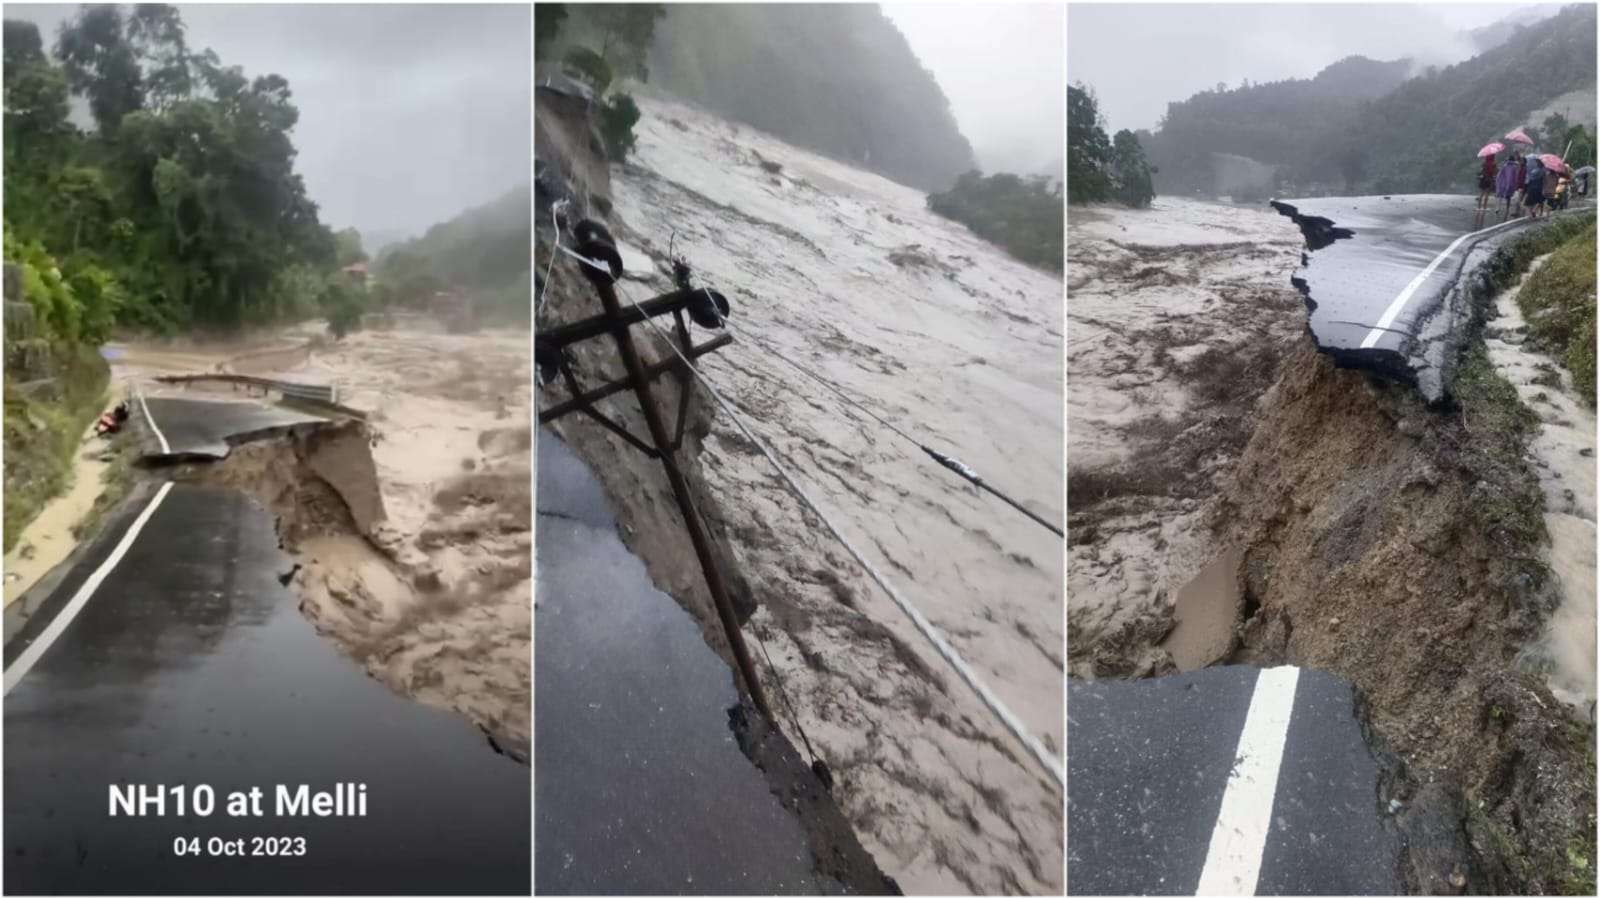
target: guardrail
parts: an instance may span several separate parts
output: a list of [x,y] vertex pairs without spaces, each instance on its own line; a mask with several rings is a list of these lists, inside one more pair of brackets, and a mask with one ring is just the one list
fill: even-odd
[[364,419],[367,413],[338,403],[338,385],[330,384],[325,385],[301,383],[241,374],[216,372],[195,374],[157,376],[155,380],[164,383],[189,383],[201,381],[213,381],[251,386],[279,393],[287,401],[307,403],[323,407],[344,415]]

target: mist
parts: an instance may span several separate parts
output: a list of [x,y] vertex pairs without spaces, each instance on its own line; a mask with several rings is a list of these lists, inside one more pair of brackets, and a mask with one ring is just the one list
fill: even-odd
[[1063,155],[1064,87],[1061,39],[1065,14],[1061,5],[1027,4],[979,4],[957,5],[885,3],[882,11],[902,32],[922,65],[931,72],[947,97],[961,131],[971,144],[980,166],[986,173],[1003,171],[1061,176]]
[[1481,4],[1265,4],[1259,5],[1073,4],[1067,17],[1068,79],[1092,86],[1110,130],[1154,128],[1170,103],[1223,83],[1235,88],[1245,79],[1255,83],[1311,77],[1330,64],[1354,53],[1382,61],[1410,57],[1419,66],[1452,64],[1477,53],[1467,32],[1513,15],[1541,19],[1557,13],[1560,4],[1485,3]]
[[[239,65],[250,78],[275,72],[287,79],[300,117],[292,135],[299,153],[296,166],[324,223],[336,229],[355,226],[369,246],[417,234],[469,207],[483,204],[528,181],[531,155],[530,7],[518,5],[179,5],[191,49],[215,49],[224,65]],[[7,5],[5,17],[36,22],[48,49],[53,47],[59,26],[76,13],[77,5]]]

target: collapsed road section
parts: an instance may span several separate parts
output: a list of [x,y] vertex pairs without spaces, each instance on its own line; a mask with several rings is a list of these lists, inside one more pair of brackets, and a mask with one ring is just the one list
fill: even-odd
[[1430,403],[1445,398],[1466,322],[1472,314],[1472,303],[1465,293],[1470,274],[1502,245],[1533,222],[1526,218],[1515,218],[1471,230],[1475,220],[1456,195],[1397,195],[1273,201],[1271,207],[1294,220],[1306,238],[1306,251],[1292,281],[1306,299],[1309,332],[1317,347],[1343,366],[1361,368],[1416,386]]
[[[254,893],[527,893],[530,874],[528,769],[495,750],[476,728],[456,715],[416,703],[376,682],[319,636],[286,587],[298,567],[282,549],[275,517],[238,489],[161,479],[139,485],[100,534],[36,587],[42,594],[5,646],[5,879],[10,892],[126,893],[214,892],[220,882]],[[214,792],[215,808],[190,807],[140,815],[107,813],[109,789],[199,789],[202,784]],[[202,434],[234,447],[249,433],[271,433],[286,421],[279,409],[238,402],[221,429]],[[272,799],[281,787],[292,793],[365,796],[365,813],[276,814]],[[148,428],[202,420],[210,404],[174,398],[154,405]],[[263,812],[241,815],[225,811],[225,796],[254,789],[266,795]],[[202,848],[244,840],[242,856],[178,851],[192,837]],[[256,838],[283,838],[271,854],[253,854]],[[337,428],[334,422],[305,419],[295,428]]]

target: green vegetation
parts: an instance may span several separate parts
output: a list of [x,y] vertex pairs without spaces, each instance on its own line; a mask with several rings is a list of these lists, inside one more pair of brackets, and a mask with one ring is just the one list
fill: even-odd
[[592,86],[599,101],[597,111],[598,123],[609,159],[621,163],[635,146],[634,127],[641,115],[631,95],[608,92],[619,77],[648,81],[647,57],[657,22],[667,14],[663,4],[600,4],[580,5],[552,4],[535,6],[535,41],[541,55],[550,52],[561,57],[564,71]]
[[422,237],[386,247],[373,265],[374,283],[370,289],[371,302],[378,308],[433,309],[451,314],[462,310],[437,308],[436,302],[465,306],[477,322],[496,324],[522,324],[531,320],[531,256],[532,236],[529,187],[521,185],[488,204],[468,210],[429,229]]
[[651,82],[735,121],[755,127],[789,142],[848,162],[925,191],[943,190],[977,165],[970,145],[960,132],[943,91],[914,55],[906,39],[877,5],[729,4],[669,4],[648,46]]
[[[7,257],[47,254],[59,262],[60,281],[71,288],[69,297],[48,280],[30,282],[29,301],[38,305],[37,289],[49,291],[53,312],[43,320],[59,340],[102,340],[112,325],[169,333],[193,327],[230,329],[316,308],[316,297],[292,294],[310,284],[284,274],[299,265],[324,274],[334,266],[338,247],[295,171],[291,130],[299,117],[286,80],[274,74],[250,78],[237,66],[225,66],[213,51],[190,48],[178,10],[165,5],[85,6],[61,31],[51,58],[33,23],[5,21],[4,148]],[[68,120],[69,93],[86,100],[95,126],[83,132]]]
[[1586,229],[1561,245],[1539,269],[1527,278],[1517,296],[1518,305],[1528,323],[1531,347],[1561,360],[1573,375],[1574,385],[1591,407],[1596,405],[1595,357],[1596,345],[1596,223],[1591,219]]
[[1115,201],[1134,208],[1148,208],[1155,194],[1151,177],[1155,171],[1146,160],[1139,139],[1125,128],[1109,140],[1104,130],[1096,99],[1089,88],[1080,84],[1068,87],[1068,140],[1067,157],[1068,199],[1075,204]]
[[1355,56],[1334,63],[1313,78],[1216,88],[1172,104],[1154,132],[1139,135],[1159,173],[1157,188],[1166,193],[1222,194],[1235,192],[1219,156],[1242,156],[1276,169],[1267,175],[1267,188],[1281,195],[1308,196],[1323,193],[1392,193],[1468,191],[1474,187],[1478,168],[1475,153],[1483,144],[1524,123],[1543,152],[1562,153],[1569,138],[1578,138],[1567,158],[1577,166],[1594,160],[1594,136],[1578,134],[1559,115],[1528,123],[1528,118],[1556,96],[1579,88],[1593,89],[1596,77],[1596,6],[1576,3],[1553,17],[1519,29],[1476,57],[1452,66],[1414,71],[1411,60],[1377,61]]
[[931,211],[964,224],[979,236],[1001,246],[1020,261],[1058,272],[1062,271],[1064,254],[1064,208],[1060,183],[1045,176],[1036,176],[1025,179],[1012,174],[998,174],[985,177],[978,171],[969,171],[961,176],[949,191],[930,195],[926,204]]
[[[23,529],[36,517],[48,501],[70,487],[75,453],[79,450],[81,436],[102,410],[109,378],[109,367],[96,351],[88,346],[56,343],[33,356],[26,370],[9,366],[4,392],[4,552],[13,549]],[[25,351],[8,337],[7,356]],[[30,382],[21,379],[33,374],[45,374],[48,378]]]

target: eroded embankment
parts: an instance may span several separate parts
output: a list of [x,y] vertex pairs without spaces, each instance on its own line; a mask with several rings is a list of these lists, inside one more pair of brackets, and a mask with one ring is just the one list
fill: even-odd
[[1416,390],[1341,368],[1305,340],[1263,402],[1261,417],[1211,522],[1221,544],[1238,547],[1246,613],[1232,661],[1266,665],[1289,663],[1331,671],[1351,680],[1361,691],[1375,747],[1393,755],[1393,790],[1405,803],[1396,820],[1410,837],[1405,874],[1413,891],[1454,892],[1464,885],[1473,891],[1545,893],[1592,889],[1594,832],[1593,730],[1588,709],[1576,710],[1552,694],[1537,647],[1560,594],[1543,557],[1543,496],[1526,454],[1537,420],[1492,368],[1477,331],[1491,294],[1517,254],[1500,250],[1467,281],[1477,315],[1469,324],[1448,407],[1430,408]]
[[173,471],[179,479],[231,487],[257,498],[275,517],[279,543],[296,561],[280,578],[300,596],[300,611],[375,677],[401,694],[462,713],[484,730],[495,747],[525,761],[530,747],[530,683],[527,676],[531,564],[527,549],[531,512],[528,489],[529,429],[514,427],[480,436],[481,457],[469,468],[435,486],[427,525],[415,535],[390,525],[371,448],[378,437],[366,423],[349,421],[235,447],[225,460],[179,466]]

